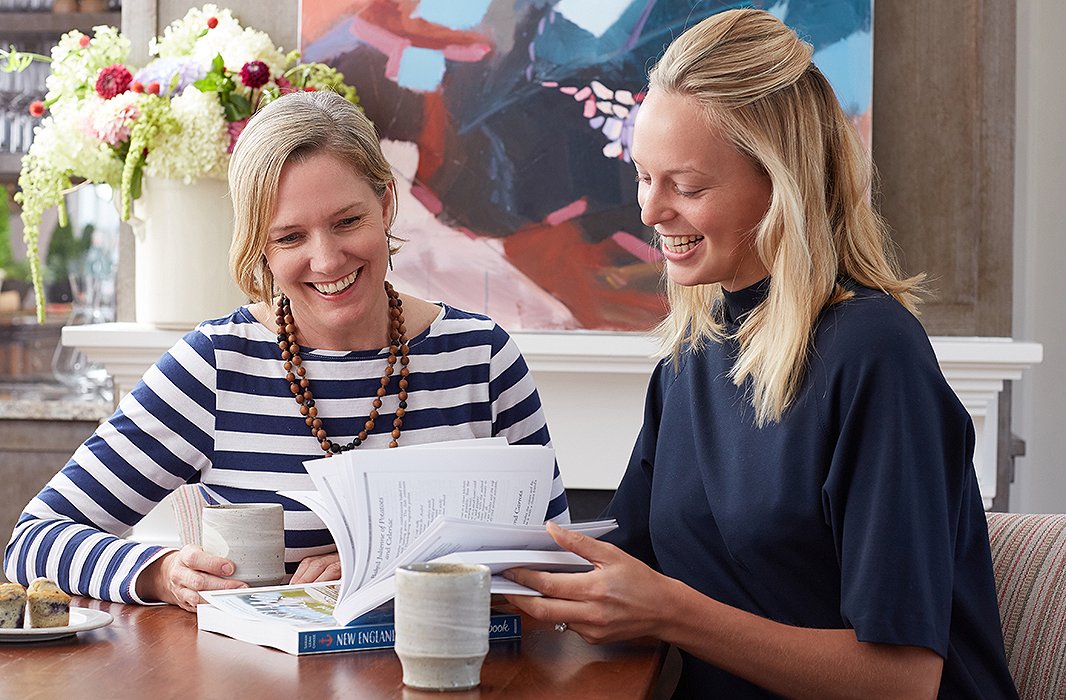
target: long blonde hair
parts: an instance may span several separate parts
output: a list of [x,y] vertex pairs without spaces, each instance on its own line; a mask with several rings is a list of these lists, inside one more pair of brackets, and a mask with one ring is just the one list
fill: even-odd
[[283,167],[289,162],[300,161],[322,152],[327,152],[347,162],[372,188],[379,198],[392,197],[391,220],[385,223],[391,252],[397,251],[401,240],[389,233],[397,211],[397,197],[393,173],[381,150],[375,127],[360,109],[337,94],[328,91],[306,92],[301,91],[282,96],[259,110],[250,120],[238,139],[229,168],[230,193],[234,209],[234,232],[229,257],[230,272],[238,285],[253,301],[270,301],[273,294],[273,277],[266,263],[264,252],[269,227],[276,208],[277,192]]
[[[763,11],[741,9],[718,13],[688,30],[671,44],[649,75],[650,89],[694,99],[728,139],[767,173],[773,186],[769,207],[754,234],[754,252],[771,275],[767,298],[745,319],[736,334],[741,351],[730,373],[738,387],[749,378],[757,426],[779,421],[796,396],[805,373],[815,323],[823,308],[851,296],[837,283],[841,275],[890,294],[915,315],[921,276],[904,278],[899,271],[885,226],[869,202],[873,169],[866,150],[840,106],[829,83],[811,61],[813,49],[778,19]],[[718,312],[722,292],[719,284],[684,287],[666,279],[670,313],[656,330],[661,340],[661,356],[677,358],[685,346],[697,351],[708,341],[721,342],[726,333]]]

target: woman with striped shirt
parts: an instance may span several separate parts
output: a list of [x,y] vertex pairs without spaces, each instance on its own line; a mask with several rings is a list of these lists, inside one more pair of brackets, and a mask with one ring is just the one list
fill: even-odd
[[[166,353],[25,509],[5,553],[5,575],[22,583],[46,575],[70,593],[123,602],[169,602],[194,611],[201,590],[237,587],[231,562],[192,545],[176,550],[126,539],[129,529],[176,487],[195,482],[208,503],[279,502],[285,507],[286,564],[295,582],[336,579],[340,566],[330,534],[315,516],[277,491],[313,488],[302,463],[325,453],[501,435],[514,444],[549,444],[549,436],[535,387],[514,341],[492,319],[396,292],[384,279],[399,240],[390,232],[397,204],[394,176],[380,149],[374,127],[357,108],[333,93],[300,93],[280,97],[253,117],[239,139],[230,165],[230,188],[236,214],[230,271],[253,302],[224,318],[204,322]],[[547,518],[568,521],[566,498],[557,469]]]

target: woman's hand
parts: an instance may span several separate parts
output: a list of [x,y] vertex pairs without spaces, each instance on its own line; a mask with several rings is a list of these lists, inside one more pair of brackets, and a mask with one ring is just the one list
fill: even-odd
[[544,593],[544,598],[529,596],[507,596],[508,601],[534,618],[557,623],[562,622],[590,643],[610,642],[650,635],[659,636],[662,619],[671,609],[669,597],[677,582],[655,571],[613,545],[567,530],[549,522],[546,528],[560,546],[589,560],[595,568],[587,573],[550,573],[525,569],[513,569],[504,573],[505,577]]
[[335,581],[341,578],[341,567],[338,553],[334,552],[329,554],[306,557],[300,563],[290,582],[296,584],[311,583],[321,581]]
[[207,590],[222,590],[248,587],[245,583],[223,577],[234,574],[235,566],[230,560],[204,552],[200,546],[190,544],[177,551],[171,552],[152,562],[137,578],[136,589],[138,596],[144,600],[157,600],[177,605],[186,610],[195,612],[197,604],[203,602],[198,591]]

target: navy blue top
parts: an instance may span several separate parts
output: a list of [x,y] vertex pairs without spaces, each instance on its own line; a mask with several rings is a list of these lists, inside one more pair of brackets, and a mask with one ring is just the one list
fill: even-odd
[[[728,375],[739,350],[735,340],[708,344],[701,353],[683,352],[677,373],[669,359],[659,364],[650,382],[643,425],[626,473],[607,512],[621,527],[606,537],[658,570],[725,604],[789,625],[812,628],[853,628],[860,641],[928,647],[945,658],[940,697],[1017,697],[1005,661],[984,512],[973,467],[974,431],[969,415],[943,377],[925,331],[914,317],[889,295],[845,281],[855,297],[827,308],[818,319],[806,374],[793,405],[779,422],[756,429],[749,381],[737,388]],[[770,693],[682,652],[684,663],[678,697],[769,697]],[[765,296],[768,281],[725,296],[720,314],[730,333]]]

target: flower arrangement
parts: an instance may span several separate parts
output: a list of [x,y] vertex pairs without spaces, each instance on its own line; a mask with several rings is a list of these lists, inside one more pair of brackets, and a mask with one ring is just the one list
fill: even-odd
[[[43,118],[27,155],[23,158],[16,201],[20,202],[39,320],[43,320],[44,299],[38,248],[39,225],[44,211],[58,206],[61,223],[65,223],[64,196],[75,180],[109,184],[120,193],[122,219],[128,219],[144,175],[191,181],[203,177],[224,178],[234,143],[255,108],[289,91],[329,89],[358,104],[355,89],[344,83],[344,76],[328,65],[299,63],[299,52],[283,53],[265,33],[241,26],[229,10],[208,3],[169,25],[149,46],[150,63],[141,68],[128,65],[130,43],[116,28],[95,26],[92,37],[76,30],[64,34],[51,52],[51,72],[46,81],[46,100],[31,105],[31,114]],[[24,68],[30,60],[50,60],[43,56],[0,51],[9,71]]]

